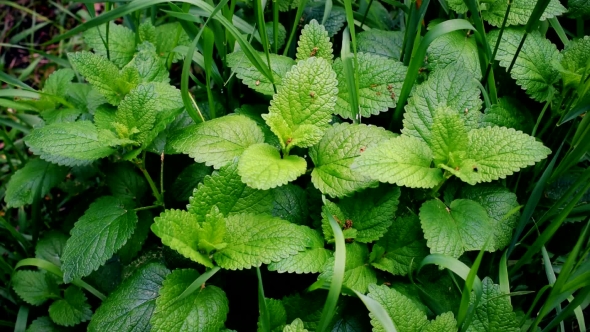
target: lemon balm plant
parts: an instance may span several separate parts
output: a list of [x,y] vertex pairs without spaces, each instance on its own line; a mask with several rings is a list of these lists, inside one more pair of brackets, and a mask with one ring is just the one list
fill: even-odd
[[[10,286],[22,308],[41,306],[28,330],[55,330],[73,326],[94,331],[219,331],[224,330],[309,331],[507,331],[551,329],[573,319],[581,329],[585,325],[583,311],[588,294],[587,265],[588,117],[578,117],[588,109],[589,38],[569,39],[556,17],[567,11],[558,1],[504,3],[465,1],[441,1],[442,16],[423,27],[420,23],[433,2],[360,2],[210,2],[191,0],[175,3],[155,0],[124,3],[57,38],[64,39],[81,32],[89,50],[68,53],[70,68],[56,70],[38,92],[21,85],[2,96],[19,96],[8,104],[37,114],[42,120],[23,137],[33,156],[9,180],[3,198],[8,208],[43,210],[39,197],[67,195],[60,207],[68,210],[70,200],[82,206],[71,221],[55,212],[36,228],[41,237],[22,238],[24,255],[10,272]],[[555,258],[546,250],[565,220],[576,223],[579,235]],[[546,35],[549,24],[565,46],[561,51]],[[533,276],[548,285],[528,284],[523,276]],[[562,126],[552,138],[547,132],[559,122]],[[469,19],[448,19],[463,13]],[[293,282],[280,283],[287,273]],[[27,320],[26,308],[17,320]],[[127,24],[112,22],[122,16]],[[531,112],[538,117],[533,127]]]

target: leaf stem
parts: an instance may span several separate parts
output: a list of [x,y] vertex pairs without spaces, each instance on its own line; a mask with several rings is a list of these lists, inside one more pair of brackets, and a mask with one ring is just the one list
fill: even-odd
[[145,165],[145,157],[146,153],[147,152],[143,151],[141,159],[134,164],[141,170],[139,171],[141,171],[148,182],[153,194],[156,199],[156,205],[160,206],[164,206],[163,196],[161,194],[158,190],[158,189],[151,177],[147,171]]
[[158,205],[150,205],[152,206],[147,206],[134,209],[134,211],[140,211],[154,209],[162,206]]

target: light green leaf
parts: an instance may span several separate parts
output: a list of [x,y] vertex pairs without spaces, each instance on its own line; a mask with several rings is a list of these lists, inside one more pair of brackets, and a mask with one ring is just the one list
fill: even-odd
[[[237,51],[227,55],[227,65],[235,72],[237,77],[241,79],[244,84],[256,91],[266,95],[271,95],[275,94],[272,84],[250,61],[246,56],[243,51]],[[277,89],[282,85],[287,72],[295,65],[295,61],[288,57],[275,54],[270,54],[270,66]],[[259,56],[264,59],[266,59],[266,54],[259,52]]]
[[284,327],[283,332],[310,332],[306,329],[305,329],[303,321],[301,319],[297,318],[290,324]]
[[91,307],[88,303],[85,294],[77,286],[69,286],[64,293],[64,298],[52,303],[49,307],[49,316],[56,324],[64,326],[73,326],[91,319],[92,313]]
[[480,122],[482,102],[480,98],[480,92],[472,75],[468,72],[453,65],[449,65],[442,69],[434,71],[429,77],[427,81],[416,87],[408,101],[408,104],[405,109],[402,133],[408,135],[420,138],[430,145],[431,137],[432,123],[437,109],[448,107],[459,114],[464,121],[467,129],[471,129],[478,128]]
[[26,331],[27,332],[63,332],[64,330],[59,326],[52,322],[50,318],[47,316],[43,316],[34,320],[29,326]]
[[[147,40],[156,46],[158,54],[169,61],[175,62],[182,59],[186,54],[180,54],[173,51],[177,46],[182,45],[186,46],[190,45],[191,40],[184,30],[180,22],[173,22],[160,25],[157,26],[150,35],[152,39]],[[174,35],[174,39],[170,37]]]
[[67,68],[63,68],[58,70],[57,70],[50,75],[45,82],[43,88],[43,92],[48,94],[64,98],[66,97],[66,93],[76,73],[71,69]]
[[61,264],[61,259],[65,245],[67,241],[68,237],[65,235],[56,231],[50,231],[45,233],[42,239],[39,240],[35,248],[35,257],[43,259],[52,263],[59,267]]
[[171,193],[177,201],[187,201],[193,193],[194,189],[202,182],[207,175],[211,175],[212,171],[211,168],[199,163],[194,163],[183,169],[176,179],[173,183]]
[[[398,332],[409,332],[420,331],[429,324],[425,313],[420,310],[410,299],[396,290],[385,285],[378,286],[370,284],[368,296],[380,303],[387,312],[393,321]],[[374,332],[386,332],[373,314],[369,313]]]
[[135,69],[131,70],[124,70],[120,72],[116,65],[104,57],[89,52],[85,52],[68,53],[68,58],[74,69],[78,72],[102,94],[108,102],[114,105],[118,105],[123,98],[139,81],[139,75]]
[[395,275],[405,275],[409,272],[411,263],[416,267],[423,258],[429,254],[421,227],[419,218],[415,215],[411,214],[407,214],[396,218],[392,225],[378,242],[374,244],[371,255],[372,266],[381,270],[389,272]]
[[40,114],[46,124],[58,123],[65,122],[70,122],[68,123],[75,122],[75,120],[82,114],[81,110],[68,108],[66,109],[61,109],[45,110]]
[[360,52],[371,53],[380,56],[396,60],[400,59],[403,44],[404,34],[402,31],[387,31],[375,29],[361,32],[357,35],[357,51]]
[[224,240],[228,245],[224,248],[216,252],[213,256],[218,265],[225,269],[235,270],[247,269],[253,267],[258,267],[262,264],[268,264],[279,261],[285,258],[296,254],[310,245],[310,238],[303,225],[299,226],[269,215],[240,214],[226,217],[226,234]]
[[463,14],[467,12],[468,11],[468,7],[467,6],[463,0],[447,0],[447,3],[450,8],[456,12],[460,14]]
[[156,306],[156,299],[160,288],[165,278],[170,272],[166,267],[158,263],[151,263],[142,267],[138,270],[129,278],[124,281],[101,305],[93,316],[88,328],[90,332],[114,331],[127,332],[138,332],[149,331],[151,328],[149,321]]
[[[502,292],[499,285],[494,284],[491,278],[487,277],[482,280],[483,289],[481,297],[474,311],[473,319],[466,332],[476,332],[499,331],[515,332],[520,331],[519,322],[512,308],[509,297]],[[470,301],[470,305],[474,304],[475,297],[473,293]]]
[[313,19],[301,29],[301,35],[298,42],[297,52],[296,56],[297,60],[304,60],[310,57],[314,57],[323,58],[329,61],[333,60],[333,53],[332,44],[328,35],[328,33],[323,25],[319,24],[317,20]]
[[[368,53],[357,53],[357,58],[358,68],[354,71],[358,77],[359,87],[359,100],[360,116],[367,117],[388,111],[389,108],[395,108],[398,94],[400,93],[407,70],[401,62],[376,55]],[[333,68],[337,75],[338,83],[338,100],[337,98],[335,113],[345,118],[352,119],[351,108],[349,102],[350,98],[348,94],[347,81],[344,71],[343,61],[339,58],[334,61]]]
[[[345,272],[343,281],[343,285],[349,288],[364,294],[367,292],[370,286],[377,283],[377,278],[376,271],[368,264],[369,260],[369,252],[366,244],[362,243],[354,242],[346,244],[346,255]],[[334,265],[334,258],[331,258],[326,264],[324,272],[318,276],[318,279],[326,282],[330,282],[332,278]]]
[[439,315],[424,328],[423,328],[421,332],[453,332],[458,331],[457,322],[452,312],[447,312]]
[[482,118],[481,127],[495,126],[512,128],[527,133],[531,131],[533,120],[530,114],[523,105],[520,104],[517,99],[509,97],[505,97],[499,99],[497,104],[493,104],[491,107],[486,109]]
[[[124,66],[131,61],[135,52],[136,42],[134,32],[125,26],[110,22],[108,37],[108,55],[110,56],[110,60],[120,68]],[[83,35],[85,43],[96,52],[95,53],[106,58],[107,56],[107,50],[105,46],[107,40],[106,25],[101,25],[101,26],[87,30]]]
[[197,229],[198,241],[198,248],[205,251],[208,254],[215,250],[223,249],[227,244],[223,241],[226,233],[226,226],[224,218],[217,207],[218,206],[214,206],[206,217],[206,221],[203,223],[201,228]]
[[25,143],[28,145],[32,152],[38,155],[43,159],[50,162],[66,166],[79,166],[89,164],[95,160],[105,157],[115,152],[110,146],[116,145],[118,142],[114,139],[100,131],[89,121],[79,121],[72,123],[56,123],[39,128],[34,129],[29,135],[25,137]]
[[64,274],[64,282],[68,283],[75,279],[88,275],[102,265],[118,250],[124,245],[134,232],[137,221],[137,216],[134,210],[126,208],[120,199],[109,196],[105,196],[96,200],[76,223],[66,244],[62,258],[62,270]]
[[[536,2],[527,0],[512,0],[511,6],[507,21],[506,26],[515,25],[526,25],[535,7]],[[482,18],[492,25],[498,27],[502,25],[507,8],[507,1],[496,0],[487,3],[487,10],[482,11]],[[541,21],[561,15],[568,10],[561,4],[559,0],[551,0],[540,19]]]
[[276,271],[280,273],[295,273],[299,274],[306,273],[315,273],[322,272],[329,258],[333,256],[332,251],[324,248],[324,240],[321,234],[318,232],[309,228],[302,228],[308,235],[310,242],[307,249],[294,255],[268,265],[269,271]]
[[78,109],[83,112],[94,113],[100,105],[107,103],[107,101],[104,96],[89,84],[85,83],[70,83],[67,92],[67,99]]
[[[482,249],[488,239],[493,233],[493,222],[489,217],[485,209],[477,202],[470,200],[462,199],[454,200],[448,208],[441,200],[433,199],[422,204],[420,211],[420,219],[425,238],[431,253],[438,253],[448,255],[456,258],[462,255],[464,251],[478,250]],[[491,240],[488,248],[493,247]]]
[[59,298],[60,292],[56,283],[52,276],[46,273],[40,271],[20,270],[14,273],[11,279],[12,287],[18,296],[28,303],[37,306],[45,303],[48,299],[55,298]]
[[[140,84],[129,92],[121,102],[115,116],[115,120],[118,125],[123,125],[127,132],[116,127],[120,137],[125,138],[131,138],[139,142],[149,142],[148,136],[152,139],[158,134],[152,132],[158,120],[159,113],[163,113],[165,110],[178,109],[182,107],[182,102],[179,90],[169,84],[153,82]],[[160,131],[165,128],[159,128]]]
[[10,179],[6,186],[6,190],[4,199],[8,207],[19,207],[33,203],[36,194],[39,194],[39,198],[43,197],[54,187],[61,183],[68,172],[68,168],[49,163],[41,159],[33,159],[28,161],[24,167],[15,172]]
[[369,177],[376,180],[413,188],[431,188],[435,186],[443,179],[441,170],[430,167],[433,158],[433,154],[428,145],[419,139],[412,136],[402,135],[380,143],[378,145],[368,149],[355,159],[351,167],[352,169],[367,175]]
[[512,237],[512,232],[518,221],[519,214],[518,210],[514,213],[514,209],[519,207],[516,195],[508,189],[497,184],[483,184],[479,185],[462,187],[461,197],[475,201],[483,206],[487,212],[493,223],[493,227],[494,241],[493,240],[494,249],[501,249],[508,245]]
[[205,221],[205,216],[210,212],[212,207],[216,205],[224,216],[228,216],[241,213],[265,214],[270,214],[273,207],[273,201],[272,192],[259,190],[251,188],[242,182],[237,170],[238,166],[237,161],[235,161],[215,172],[210,176],[206,176],[203,181],[195,190],[189,201],[187,208],[190,213],[194,214],[199,222]]
[[156,82],[167,83],[170,81],[165,59],[160,57],[159,56],[156,51],[156,47],[152,43],[144,42],[138,46],[138,52],[127,66],[133,67],[137,69],[141,82]]
[[[559,68],[561,72],[565,85],[570,85],[576,87],[580,84],[582,78],[585,73],[587,65],[590,60],[590,36],[583,36],[585,37],[573,41],[568,44],[562,52],[563,56],[561,62],[563,69]],[[590,1],[588,4],[588,11],[590,14]]]
[[154,223],[151,227],[152,232],[162,239],[162,243],[177,251],[185,257],[190,259],[195,262],[199,263],[212,268],[213,264],[208,256],[198,251],[199,235],[199,231],[201,227],[195,216],[186,211],[176,210],[167,210],[154,219]]
[[289,150],[293,146],[308,147],[317,143],[327,128],[334,108],[338,91],[337,86],[336,75],[327,60],[320,58],[313,57],[298,62],[286,75],[278,92],[273,98],[268,114],[262,115],[271,129],[278,136],[283,150],[288,146]]
[[510,128],[500,127],[488,127],[472,130],[468,134],[468,147],[465,160],[455,168],[444,167],[445,169],[458,177],[462,180],[472,185],[481,182],[490,182],[514,173],[525,167],[533,165],[537,162],[547,157],[552,151],[536,140],[535,138]]
[[[457,68],[461,68],[468,71],[475,78],[480,80],[482,76],[481,69],[479,62],[477,45],[474,36],[465,32],[465,30],[461,30],[445,34],[435,39],[430,45],[428,49],[428,64],[435,70],[439,70],[451,65]],[[464,5],[463,0],[458,1]]]
[[381,127],[343,123],[335,124],[327,130],[320,142],[309,149],[309,154],[315,166],[311,174],[313,184],[323,193],[336,197],[342,197],[376,184],[374,180],[360,172],[350,168],[355,158],[361,155],[366,149],[374,146],[380,142],[395,137],[393,133],[385,130]]
[[[546,100],[554,93],[555,89],[554,85],[560,80],[559,72],[553,67],[552,62],[561,62],[561,56],[555,45],[545,38],[538,32],[535,31],[528,35],[515,63],[510,74],[513,79],[535,100],[541,102]],[[509,68],[524,33],[524,29],[508,28],[503,32],[501,41],[497,52],[496,59],[503,68]],[[495,44],[499,34],[499,30],[493,30],[488,34],[488,38],[491,45]]]
[[295,180],[301,175],[305,173],[307,166],[305,159],[296,155],[282,156],[276,148],[266,143],[253,144],[245,150],[239,161],[238,170],[243,182],[252,188],[264,190],[274,188]]
[[273,204],[272,215],[299,225],[304,225],[308,223],[309,212],[308,205],[308,199],[306,191],[300,187],[292,184],[289,184],[272,189],[273,199]]
[[[337,205],[342,214],[343,219],[339,220],[345,229],[356,229],[355,241],[366,243],[376,241],[385,233],[392,223],[399,203],[400,191],[399,186],[381,185],[377,188],[372,188],[356,193],[355,196],[342,198]],[[326,215],[324,217],[323,224],[327,223]],[[331,232],[328,232],[332,238]]]
[[454,165],[460,162],[461,156],[465,154],[467,150],[468,136],[463,120],[459,114],[448,108],[436,110],[432,125],[431,138],[431,142],[430,146],[434,155],[435,165],[441,164],[447,164]]
[[[270,332],[281,332],[285,326],[287,319],[287,315],[284,307],[281,301],[275,299],[269,298],[265,298],[265,300],[270,320]],[[258,332],[267,332],[262,328],[260,320],[262,316],[259,316],[258,325]]]
[[264,142],[264,137],[263,133],[254,120],[242,115],[233,115],[231,116],[225,116],[201,123],[196,125],[192,125],[177,131],[175,135],[171,137],[168,143],[172,149],[181,153],[187,154],[197,162],[204,163],[208,166],[213,166],[216,170],[232,161],[235,157],[239,157],[250,146],[255,144]]
[[201,331],[206,332],[216,332],[223,328],[229,309],[228,300],[223,290],[215,286],[209,285],[202,289],[194,292],[180,300],[176,299],[200,276],[197,271],[189,269],[178,269],[169,274],[164,281],[158,297],[156,301],[156,307],[150,322],[154,331],[181,332]]

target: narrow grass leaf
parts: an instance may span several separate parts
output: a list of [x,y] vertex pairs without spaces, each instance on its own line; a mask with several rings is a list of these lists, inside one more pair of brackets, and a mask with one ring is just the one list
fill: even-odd
[[176,301],[179,301],[185,298],[194,292],[202,287],[207,281],[209,279],[216,273],[220,270],[220,267],[213,267],[215,268],[209,270],[202,274],[188,287],[177,297]]
[[262,278],[259,266],[256,270],[258,282],[258,294],[259,310],[260,316],[259,320],[261,324],[261,328],[263,332],[270,332],[271,330],[270,321],[270,317],[264,293]]
[[29,307],[24,305],[21,305],[18,312],[17,317],[17,319],[15,323],[14,332],[25,332],[26,329],[29,312]]
[[365,305],[369,311],[373,314],[378,321],[385,332],[397,332],[397,331],[391,318],[383,307],[380,303],[368,297],[357,291],[353,290],[353,291],[357,296]]

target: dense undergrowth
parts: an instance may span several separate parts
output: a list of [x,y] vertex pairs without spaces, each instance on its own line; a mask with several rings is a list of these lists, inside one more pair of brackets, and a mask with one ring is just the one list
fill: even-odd
[[[3,4],[22,14],[21,24],[33,16],[31,28],[13,24],[4,31],[0,99],[2,129],[0,247],[0,325],[18,331],[368,331],[585,331],[590,293],[589,190],[590,110],[590,40],[584,20],[590,16],[588,1],[427,1],[265,1],[137,0],[97,4],[90,2],[43,5],[55,17],[48,18],[19,3]],[[21,64],[15,54],[30,57]]]

